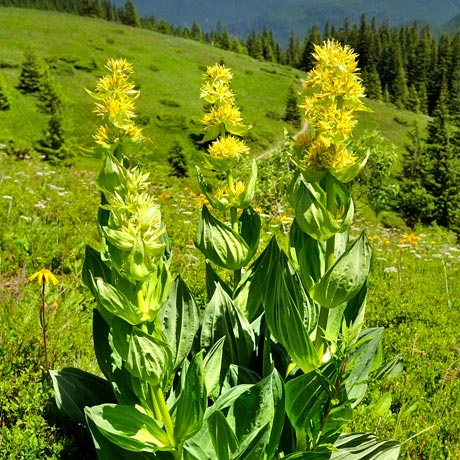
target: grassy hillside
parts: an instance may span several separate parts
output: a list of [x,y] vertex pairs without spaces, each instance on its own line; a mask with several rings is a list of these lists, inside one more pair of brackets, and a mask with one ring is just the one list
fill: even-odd
[[[248,139],[255,154],[271,147],[282,139],[285,123],[280,119],[284,113],[289,85],[296,84],[305,76],[294,69],[256,61],[246,56],[225,51],[192,41],[97,20],[50,12],[0,7],[0,77],[4,80],[12,109],[0,113],[0,143],[7,143],[9,139],[30,146],[41,137],[47,119],[36,109],[36,100],[33,96],[21,94],[16,88],[26,46],[34,46],[39,57],[49,65],[61,88],[65,105],[67,138],[75,145],[89,145],[96,121],[91,113],[93,102],[83,88],[93,89],[97,78],[104,72],[103,66],[109,57],[123,57],[134,63],[136,84],[142,90],[137,105],[140,120],[145,126],[145,132],[153,141],[144,154],[151,160],[159,160],[162,164],[174,142],[180,142],[189,157],[197,150],[193,138],[201,133],[200,117],[203,111],[199,93],[203,73],[206,66],[221,60],[231,67],[235,75],[233,87],[237,95],[246,123],[254,126]],[[401,114],[394,109],[383,104],[369,102],[375,113],[363,115],[362,129],[379,129],[392,143],[404,144],[408,126],[397,121],[403,119],[412,120],[419,117],[412,114]]]

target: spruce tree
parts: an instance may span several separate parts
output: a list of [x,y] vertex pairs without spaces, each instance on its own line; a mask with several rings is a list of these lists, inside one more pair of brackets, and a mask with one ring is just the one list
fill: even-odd
[[5,88],[5,86],[2,79],[0,77],[0,109],[1,111],[5,111],[9,109],[10,108],[10,104],[7,95]]
[[125,4],[123,13],[122,18],[122,23],[133,27],[140,27],[140,20],[135,7],[132,0],[127,0]]
[[99,0],[80,0],[79,5],[79,14],[82,16],[93,17],[98,18],[102,18],[105,16],[103,6]]
[[298,104],[298,100],[296,92],[294,86],[290,86],[288,92],[286,100],[286,106],[285,110],[284,121],[290,122],[296,127],[300,127],[301,115],[300,110]]
[[20,75],[19,80],[17,87],[20,92],[25,93],[36,93],[40,91],[41,80],[43,74],[43,70],[42,66],[39,61],[36,52],[32,48],[28,47],[24,53],[24,61],[23,61]]
[[314,45],[319,45],[321,42],[321,37],[318,28],[314,25],[310,28],[309,32],[304,41],[301,56],[298,64],[298,68],[307,72],[311,70],[316,64],[316,60],[313,56],[314,49]]

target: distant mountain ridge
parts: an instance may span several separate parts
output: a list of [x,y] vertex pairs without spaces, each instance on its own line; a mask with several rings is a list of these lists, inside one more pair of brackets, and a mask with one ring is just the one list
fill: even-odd
[[[230,2],[226,0],[133,0],[137,10],[141,16],[153,15],[158,20],[164,19],[171,24],[179,26],[191,26],[193,22],[198,23],[202,29],[207,30],[215,28],[219,19],[231,34],[245,38],[253,28],[260,30],[265,26],[269,27],[280,42],[285,44],[291,30],[301,39],[311,25],[316,24],[321,30],[327,22],[340,27],[347,18],[351,24],[358,23],[362,13],[370,19],[375,16],[379,21],[389,20],[390,25],[399,25],[419,21],[426,22],[433,26],[442,26],[460,13],[460,0],[300,0],[234,0]],[[122,5],[125,0],[117,0],[113,3]]]

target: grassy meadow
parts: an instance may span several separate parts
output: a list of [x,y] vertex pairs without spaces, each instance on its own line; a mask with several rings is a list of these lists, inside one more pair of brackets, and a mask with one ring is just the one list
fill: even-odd
[[[98,247],[96,219],[99,196],[93,182],[99,163],[80,154],[78,146],[89,146],[96,125],[91,99],[83,88],[93,88],[108,57],[124,57],[133,63],[136,72],[134,77],[141,94],[136,106],[146,133],[152,140],[138,156],[151,176],[173,247],[173,271],[182,275],[199,302],[204,303],[204,260],[192,241],[203,199],[193,176],[194,165],[199,159],[195,141],[199,135],[202,104],[198,96],[204,67],[222,59],[235,72],[234,86],[245,122],[253,126],[248,142],[256,155],[275,148],[275,152],[259,160],[260,178],[256,201],[262,209],[263,242],[275,234],[283,242],[293,215],[280,194],[286,174],[276,148],[282,141],[285,124],[282,120],[289,86],[298,83],[304,75],[293,69],[261,62],[195,42],[99,21],[41,11],[0,8],[0,74],[8,93],[11,109],[0,113],[0,145],[10,141],[27,150],[42,136],[46,118],[37,111],[35,98],[15,90],[25,48],[31,44],[59,82],[64,101],[66,134],[75,153],[71,166],[48,165],[33,154],[23,160],[0,153],[0,459],[95,459],[92,443],[86,432],[56,411],[51,384],[44,371],[42,339],[39,321],[40,287],[27,278],[41,268],[50,268],[60,281],[57,287],[47,286],[48,349],[52,368],[71,366],[98,373],[92,346],[92,297],[80,279],[86,243]],[[353,229],[354,233],[366,228],[374,250],[366,321],[369,326],[384,326],[384,356],[403,355],[404,372],[387,383],[372,384],[366,404],[361,407],[353,428],[376,432],[382,438],[392,437],[404,442],[401,458],[415,460],[454,460],[460,458],[460,285],[460,250],[453,235],[439,228],[385,228],[360,205]],[[415,121],[426,124],[426,117],[399,111],[382,103],[368,102],[374,113],[364,113],[357,134],[376,129],[402,153],[408,130]],[[184,179],[170,177],[166,156],[176,141],[184,148],[191,177]],[[265,208],[272,195],[273,206]]]

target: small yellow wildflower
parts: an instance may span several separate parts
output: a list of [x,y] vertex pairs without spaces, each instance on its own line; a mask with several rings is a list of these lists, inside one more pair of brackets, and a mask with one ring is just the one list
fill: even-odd
[[223,137],[220,137],[211,144],[208,149],[208,153],[213,157],[218,158],[241,158],[245,154],[249,153],[249,149],[246,145],[244,141],[237,138],[231,135]]
[[46,283],[52,282],[54,286],[55,285],[59,283],[57,279],[53,273],[48,269],[42,269],[40,270],[29,277],[29,281],[34,281],[32,280],[37,279],[39,285],[48,284]]

